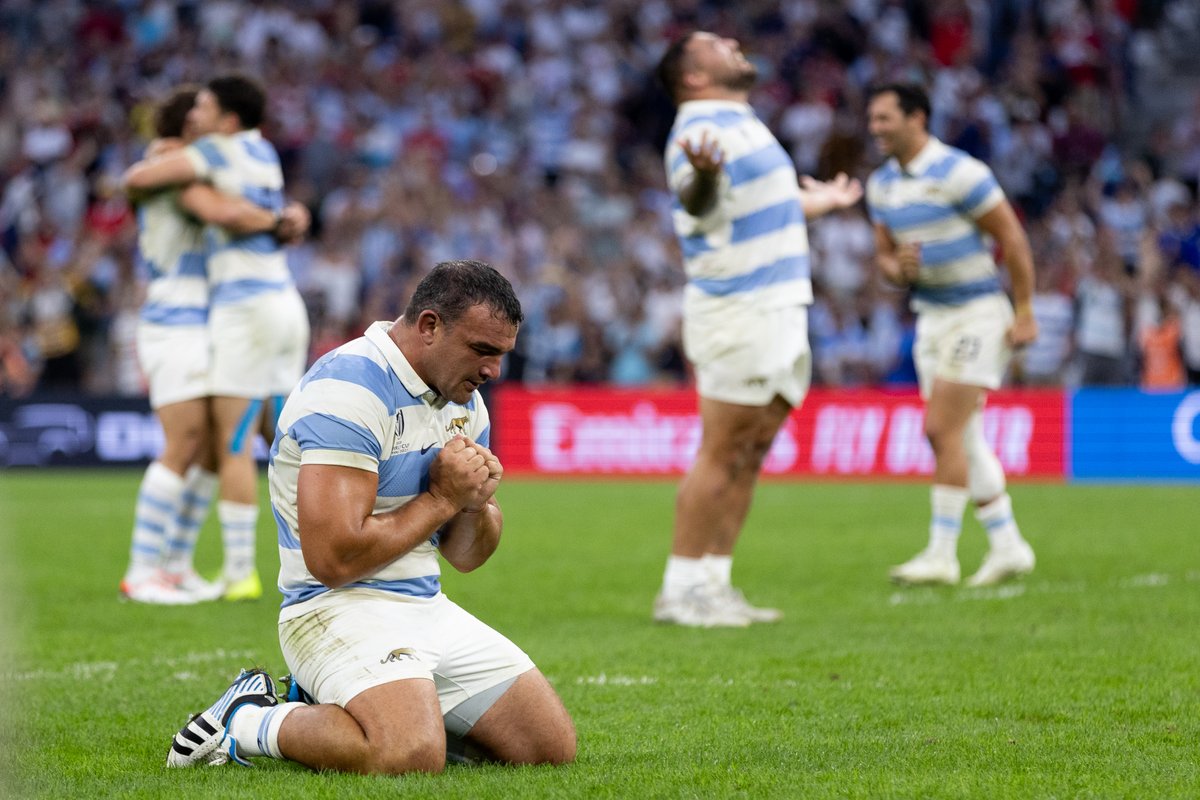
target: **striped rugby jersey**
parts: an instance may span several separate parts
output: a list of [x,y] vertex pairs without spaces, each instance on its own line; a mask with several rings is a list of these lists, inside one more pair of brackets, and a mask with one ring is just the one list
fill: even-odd
[[[684,101],[679,107],[664,155],[668,184],[674,195],[673,220],[683,255],[688,279],[684,307],[696,310],[712,308],[720,301],[738,299],[760,309],[812,303],[808,239],[795,168],[790,156],[746,103],[721,100]],[[718,199],[711,210],[698,218],[686,213],[678,199],[679,190],[695,172],[679,143],[681,139],[697,144],[706,132],[709,142],[716,140],[724,159]]]
[[[283,407],[270,456],[268,476],[272,509],[277,526],[280,561],[279,587],[284,597],[280,620],[304,614],[304,602],[330,591],[307,571],[301,550],[296,491],[301,464],[328,464],[378,472],[378,488],[373,515],[396,510],[429,487],[428,468],[446,443],[459,433],[490,447],[489,415],[477,391],[466,405],[452,404],[426,386],[388,335],[391,322],[376,322],[360,337],[323,356],[311,367]],[[431,539],[368,577],[343,588],[369,588],[413,597],[433,597],[441,590],[436,532]]]
[[[278,212],[284,208],[282,171],[278,156],[273,146],[256,129],[239,132],[229,136],[213,135],[203,137],[184,149],[198,176],[226,194],[244,197],[260,207]],[[262,293],[276,291],[291,286],[293,282],[282,245],[269,233],[235,236],[216,226],[206,228],[210,252],[208,266],[211,304],[215,306],[242,301]]]
[[913,308],[963,304],[978,297],[1002,291],[989,241],[976,224],[977,219],[998,206],[1005,197],[989,166],[962,151],[948,146],[931,136],[927,144],[904,170],[894,157],[874,171],[868,181],[866,192],[868,207],[872,220],[886,227],[898,244],[917,242],[920,246],[920,271],[913,290]]
[[207,322],[209,293],[203,227],[188,216],[177,204],[178,191],[161,191],[137,203],[138,247],[141,260],[148,270],[150,278],[140,316],[142,323],[180,327],[204,328]]

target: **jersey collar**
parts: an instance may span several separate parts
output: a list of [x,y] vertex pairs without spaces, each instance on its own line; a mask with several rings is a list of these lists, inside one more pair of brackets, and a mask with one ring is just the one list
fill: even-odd
[[442,397],[419,377],[402,352],[388,334],[394,323],[390,321],[376,321],[365,332],[365,336],[381,351],[392,370],[409,394],[420,399],[435,409],[441,409],[448,403],[448,399]]
[[753,114],[751,106],[747,103],[732,100],[714,99],[687,100],[677,107],[677,117],[691,116],[722,111],[734,111],[746,114]]
[[926,144],[910,162],[906,167],[901,167],[896,160],[896,166],[899,172],[912,176],[920,176],[936,162],[940,160],[944,149],[943,143],[934,136],[930,135]]

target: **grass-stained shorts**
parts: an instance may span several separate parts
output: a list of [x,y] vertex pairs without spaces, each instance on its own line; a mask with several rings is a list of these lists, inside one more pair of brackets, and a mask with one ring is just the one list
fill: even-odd
[[347,589],[327,593],[304,603],[313,606],[311,612],[279,622],[280,647],[293,677],[319,702],[344,706],[362,691],[394,681],[414,678],[433,680],[448,728],[461,735],[466,730],[453,730],[450,713],[476,696],[488,696],[487,707],[473,708],[467,719],[467,728],[500,696],[488,690],[511,683],[516,677],[534,667],[532,660],[511,641],[458,606],[441,592],[432,598],[417,598],[370,589]]

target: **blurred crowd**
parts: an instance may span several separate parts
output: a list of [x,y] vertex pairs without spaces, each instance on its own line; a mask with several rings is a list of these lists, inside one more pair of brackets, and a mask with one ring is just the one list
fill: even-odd
[[[0,19],[0,395],[65,389],[133,395],[143,393],[133,336],[146,276],[137,261],[135,213],[119,190],[120,174],[141,155],[151,135],[152,108],[174,86],[237,70],[261,79],[270,94],[265,134],[281,152],[290,196],[313,210],[312,237],[290,251],[291,266],[311,311],[314,357],[360,333],[371,320],[395,317],[422,272],[444,258],[479,258],[497,265],[516,285],[528,318],[508,367],[508,380],[649,385],[688,380],[678,335],[683,271],[671,228],[661,153],[675,110],[650,75],[667,42],[696,27],[736,37],[761,72],[753,106],[791,152],[799,172],[826,179],[841,171],[864,178],[879,162],[865,131],[864,92],[874,81],[911,79],[930,87],[935,135],[989,163],[1030,230],[1038,274],[1039,341],[1014,363],[1013,383],[1029,385],[1135,385],[1164,390],[1200,382],[1200,3],[1195,0],[456,0],[108,0],[4,0]],[[856,207],[810,225],[817,299],[810,316],[816,384],[843,386],[912,383],[912,319],[903,293],[884,286],[873,269],[873,234],[864,209]]]

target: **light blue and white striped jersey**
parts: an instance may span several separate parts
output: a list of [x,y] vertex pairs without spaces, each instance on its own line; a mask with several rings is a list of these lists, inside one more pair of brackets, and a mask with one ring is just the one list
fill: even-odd
[[209,292],[203,226],[185,213],[178,205],[178,191],[161,191],[137,203],[138,247],[141,259],[149,273],[146,297],[140,315],[141,322],[167,326],[204,328],[207,322]]
[[1032,309],[1038,328],[1038,337],[1026,347],[1023,354],[1024,371],[1028,375],[1040,378],[1048,378],[1060,376],[1071,351],[1071,341],[1074,328],[1074,306],[1071,298],[1063,292],[1037,292],[1032,299]]
[[[666,177],[673,194],[673,221],[683,254],[688,281],[684,306],[696,310],[713,306],[715,302],[736,298],[761,309],[812,303],[808,238],[794,165],[789,155],[746,103],[719,100],[697,100],[680,104],[665,152]],[[718,199],[711,210],[699,217],[686,213],[678,199],[680,189],[695,172],[678,141],[698,143],[704,134],[720,147],[724,160]]]
[[[284,207],[283,177],[279,158],[273,146],[255,128],[228,136],[212,135],[201,138],[184,149],[198,176],[226,194],[243,197],[263,208],[278,212]],[[242,301],[265,292],[277,291],[293,284],[283,248],[273,235],[265,233],[237,237],[214,225],[206,229],[210,252],[208,266],[211,304],[215,306]]]
[[[447,402],[421,380],[388,334],[391,322],[376,322],[362,336],[325,355],[310,368],[282,410],[269,463],[270,499],[277,527],[280,561],[279,587],[284,599],[281,620],[304,614],[303,602],[330,591],[313,577],[305,565],[301,550],[296,493],[301,464],[329,464],[378,472],[378,491],[372,514],[382,514],[403,506],[428,488],[430,465],[446,443],[459,434],[490,447],[490,418],[478,391],[465,406]],[[369,588],[408,596],[433,597],[441,590],[436,534],[428,541],[368,577],[343,588]]]
[[921,152],[903,169],[893,157],[871,174],[865,195],[872,220],[886,227],[898,244],[915,243],[920,244],[921,266],[913,293],[914,308],[932,305],[960,305],[978,297],[1002,291],[989,241],[975,221],[1004,201],[1004,195],[989,166],[965,153],[931,137]]

